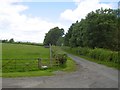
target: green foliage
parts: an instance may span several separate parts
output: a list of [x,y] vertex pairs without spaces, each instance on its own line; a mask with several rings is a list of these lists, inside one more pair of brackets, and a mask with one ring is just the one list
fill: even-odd
[[57,63],[61,66],[65,66],[67,61],[67,54],[65,52],[61,51],[59,47],[52,46],[52,56],[56,63]]
[[48,44],[57,45],[57,43],[58,39],[64,35],[64,30],[62,29],[58,29],[60,28],[56,27],[51,29],[50,30],[48,33],[47,32],[44,40],[44,45],[50,45]]
[[65,46],[76,47],[86,47],[95,48],[95,47],[99,48],[103,48],[107,49],[116,50],[117,52],[118,48],[118,40],[119,42],[118,35],[119,31],[120,33],[119,25],[119,23],[118,25],[120,19],[118,18],[120,17],[117,17],[118,10],[108,9],[104,9],[104,11],[101,7],[101,9],[99,9],[94,12],[93,11],[89,13],[88,14],[85,19],[82,19],[79,23],[78,21],[70,26],[70,27],[64,38],[65,38],[64,43]]
[[90,48],[82,47],[74,48],[66,47],[62,47],[64,50],[70,53],[78,55],[87,57],[93,59],[97,61],[109,63],[110,62],[112,62],[116,68],[119,68],[118,65],[120,62],[120,57],[118,56],[118,52],[113,51],[105,49],[99,48],[92,49]]
[[57,42],[57,46],[63,46],[64,41],[64,37],[59,37],[59,38]]
[[14,43],[14,39],[13,38],[9,40],[9,43]]
[[4,43],[8,43],[8,40],[0,40],[0,42]]
[[14,39],[12,38],[9,40],[5,39],[7,40],[0,40],[2,43],[14,43]]
[[15,42],[12,44],[20,44],[24,45],[22,44],[26,45],[30,45],[39,46],[43,46],[43,44],[42,43],[38,43],[26,42]]
[[70,45],[70,41],[69,41],[72,36],[72,32],[74,24],[72,24],[68,31],[68,34],[67,32],[64,38],[64,44],[65,46],[69,46]]

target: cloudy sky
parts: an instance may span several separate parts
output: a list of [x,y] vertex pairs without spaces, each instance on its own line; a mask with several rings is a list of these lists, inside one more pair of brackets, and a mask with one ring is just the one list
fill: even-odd
[[117,4],[119,0],[0,0],[0,39],[7,39],[14,38],[15,41],[25,41],[42,43],[44,39],[45,33],[46,33],[52,28],[56,26],[58,26],[65,29],[65,31],[66,33],[69,27],[70,27],[71,23],[73,23],[77,20],[79,21],[87,15],[87,13],[88,13],[102,7],[105,8],[111,8],[115,9],[117,8]]

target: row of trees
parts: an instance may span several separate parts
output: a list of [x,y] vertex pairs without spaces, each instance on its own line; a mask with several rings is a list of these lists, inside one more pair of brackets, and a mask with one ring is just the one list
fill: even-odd
[[4,39],[6,40],[0,40],[0,42],[5,43],[14,43],[14,39],[12,37],[10,40]]
[[43,45],[44,44],[40,43],[28,42],[16,41],[15,42],[13,38],[10,39],[8,40],[9,39],[0,40],[0,42],[5,43],[20,44],[30,45],[43,46]]
[[118,17],[119,12],[120,10],[106,9],[103,10],[102,8],[100,9],[99,9],[94,12],[93,11],[89,13],[88,14],[85,19],[83,19],[79,22],[77,21],[71,25],[68,31],[64,37],[62,37],[64,34],[64,30],[57,27],[56,27],[52,29],[47,33],[45,37],[44,44],[48,44],[50,43],[54,45],[61,45],[61,43],[64,43],[65,46],[76,47],[87,47],[94,48],[96,47],[101,48],[105,48],[113,50],[118,50],[118,39],[119,41],[118,35],[120,32],[120,17]]

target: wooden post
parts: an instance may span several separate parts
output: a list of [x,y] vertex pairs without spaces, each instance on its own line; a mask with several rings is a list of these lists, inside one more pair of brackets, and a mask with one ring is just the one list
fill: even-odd
[[52,67],[52,51],[51,44],[49,44],[50,50],[50,67]]
[[16,66],[16,59],[15,62],[15,71],[17,71]]
[[38,58],[38,68],[41,69],[41,64],[42,66],[41,60],[42,59]]

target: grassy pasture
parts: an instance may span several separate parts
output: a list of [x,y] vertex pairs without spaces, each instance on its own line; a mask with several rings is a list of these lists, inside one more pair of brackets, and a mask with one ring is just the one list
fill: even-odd
[[[7,44],[3,43],[2,46],[2,66],[6,65],[5,66],[5,67],[6,68],[2,67],[2,77],[23,77],[28,76],[26,77],[31,76],[46,76],[53,75],[53,72],[57,70],[60,70],[69,72],[74,71],[76,70],[76,66],[74,61],[69,58],[68,59],[66,65],[67,63],[67,67],[58,67],[58,66],[46,69],[47,70],[40,70],[38,67],[38,60],[36,59],[41,58],[46,58],[44,59],[48,58],[48,60],[43,60],[44,63],[49,63],[49,48],[45,48],[42,46],[27,45],[17,44]],[[9,60],[10,59],[12,60]]]
[[32,59],[37,58],[49,58],[49,49],[47,48],[45,48],[41,46],[28,45],[16,44],[2,44],[2,59],[30,59],[34,58]]
[[[39,70],[38,67],[38,60],[36,59],[41,58],[49,58],[49,49],[47,48],[45,48],[41,46],[26,45],[16,44],[3,44],[2,47],[2,58],[3,72],[21,72],[30,71],[34,71]],[[48,59],[47,62],[49,62]]]

